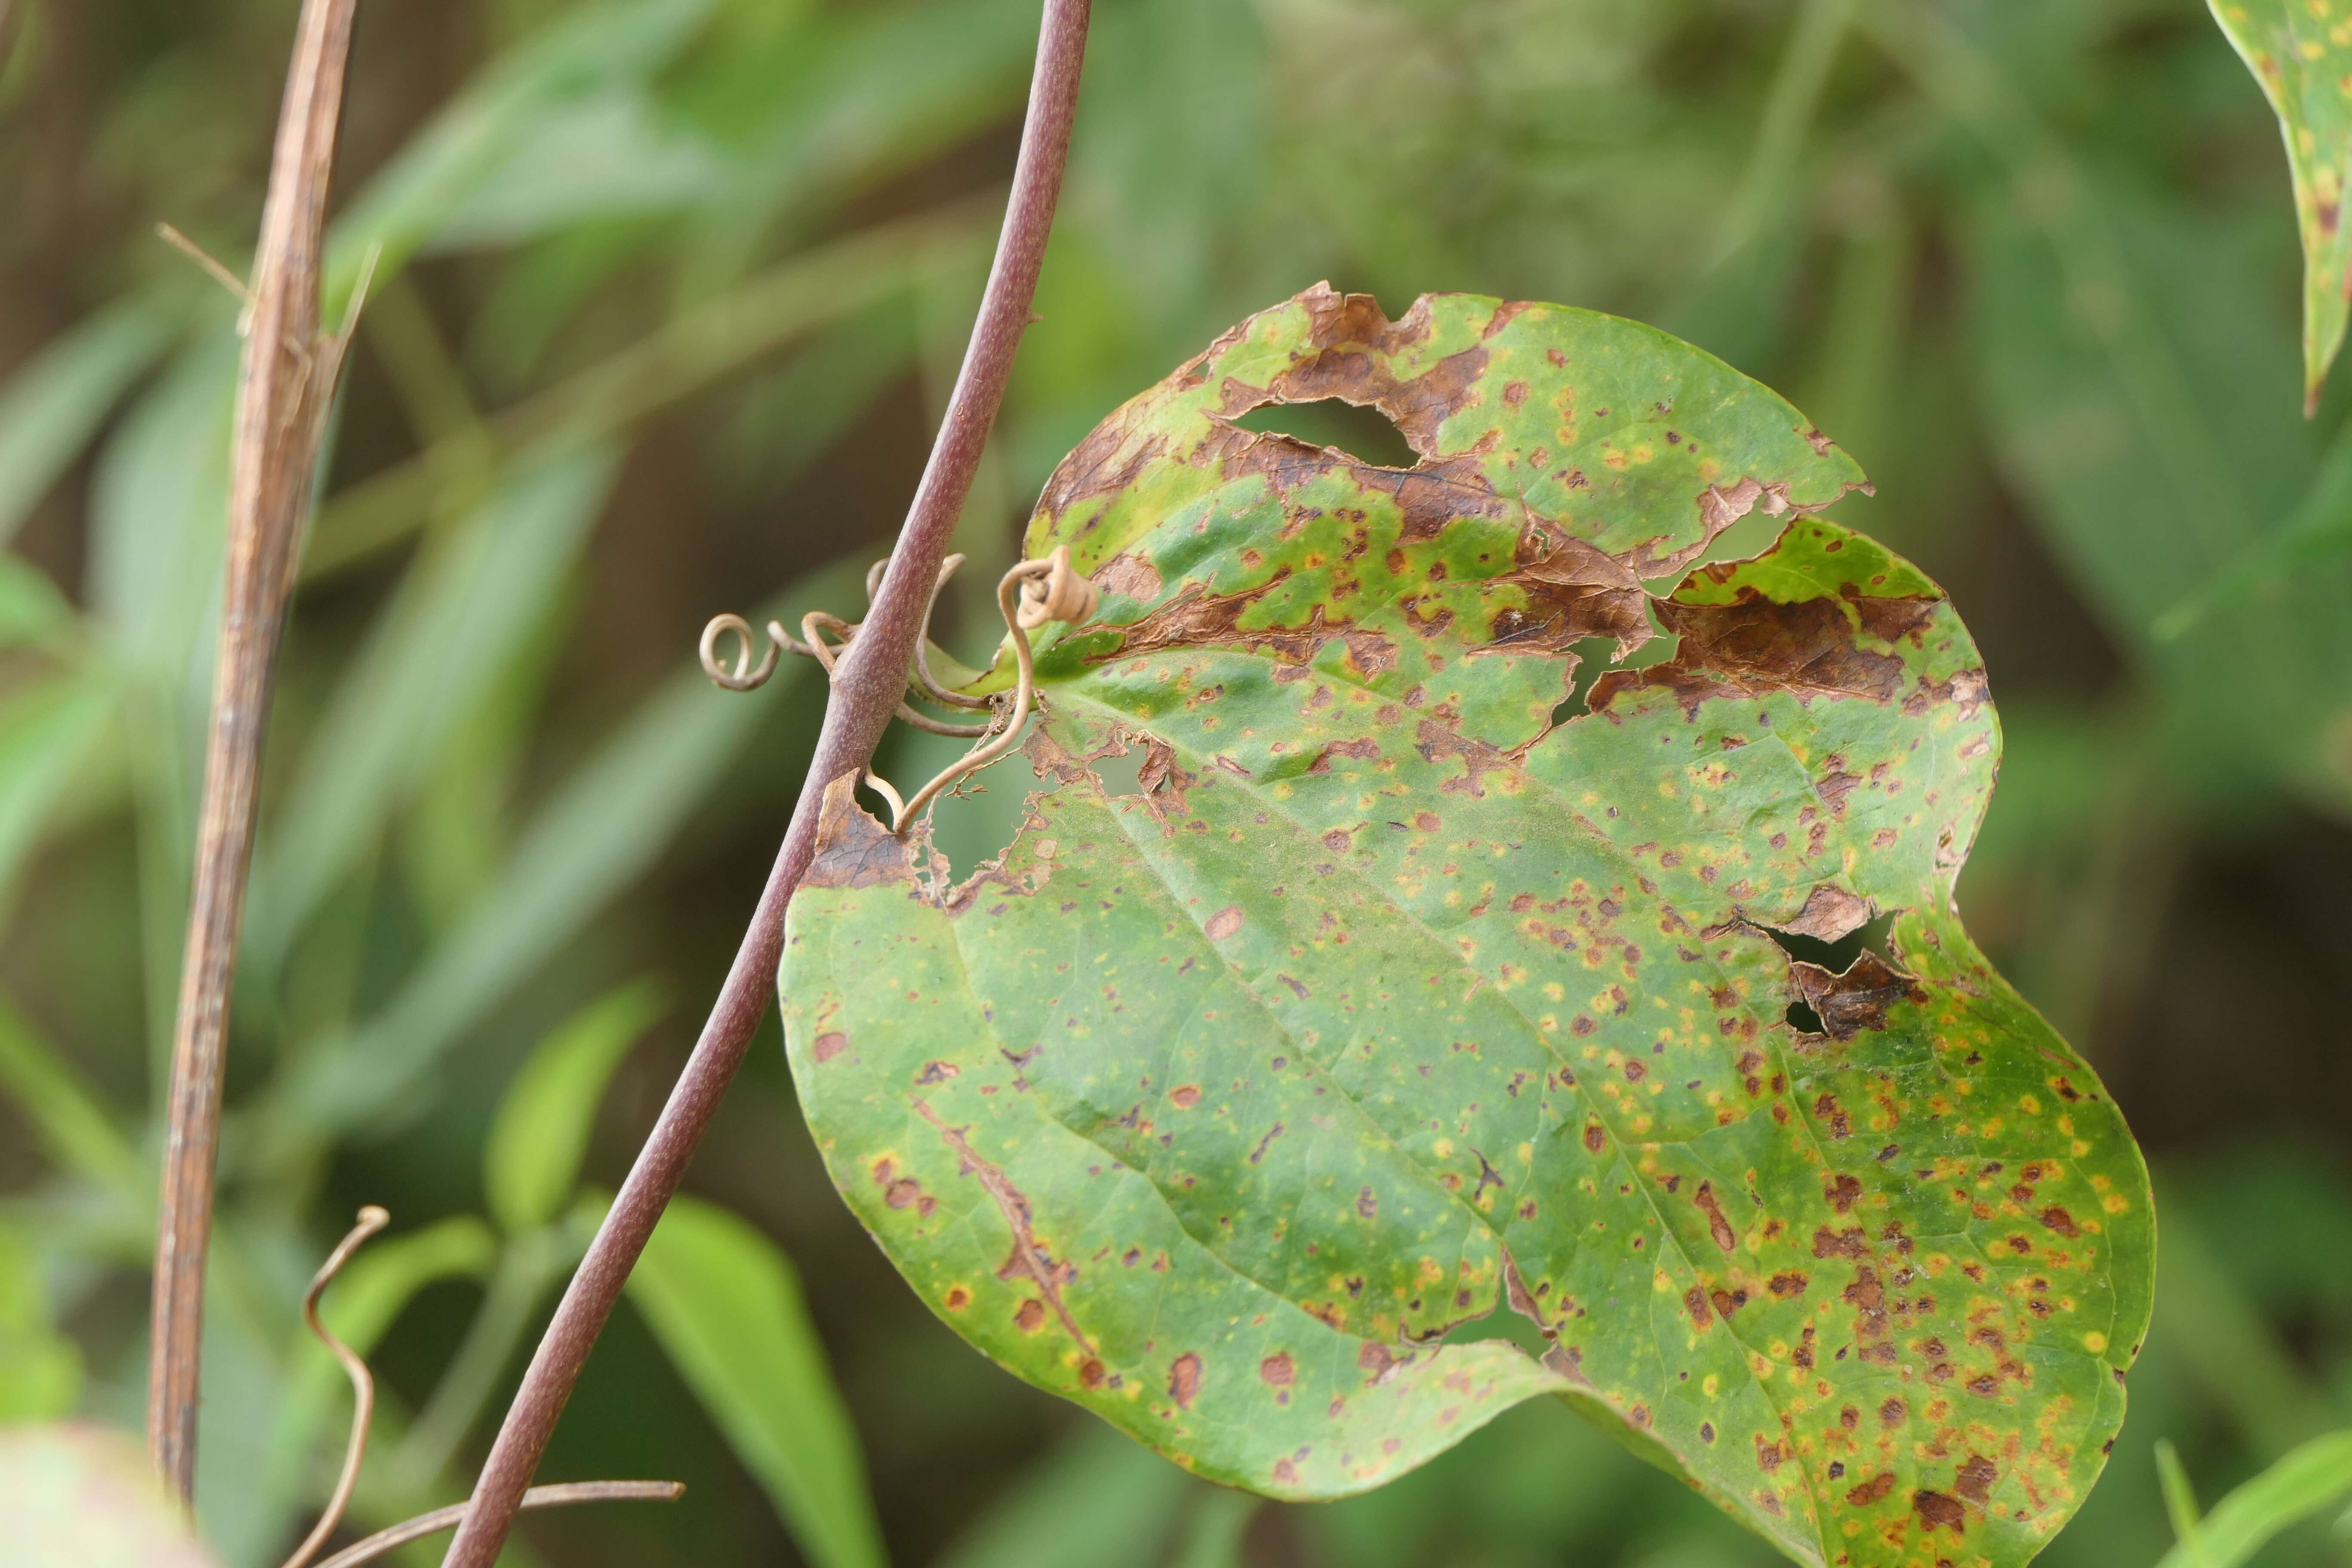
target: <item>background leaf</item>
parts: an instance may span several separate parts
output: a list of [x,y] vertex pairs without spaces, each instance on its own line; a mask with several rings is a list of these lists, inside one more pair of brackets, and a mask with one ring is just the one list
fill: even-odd
[[766,1489],[810,1561],[820,1568],[877,1568],[887,1560],[865,1491],[864,1468],[855,1432],[830,1377],[823,1347],[807,1318],[797,1279],[782,1254],[759,1232],[721,1209],[682,1197],[668,1207],[630,1279],[628,1291],[675,1364]]
[[618,988],[590,1004],[534,1047],[502,1100],[486,1147],[485,1189],[490,1214],[510,1233],[551,1224],[573,1194],[599,1101],[622,1058],[665,1006],[659,986],[642,979]]

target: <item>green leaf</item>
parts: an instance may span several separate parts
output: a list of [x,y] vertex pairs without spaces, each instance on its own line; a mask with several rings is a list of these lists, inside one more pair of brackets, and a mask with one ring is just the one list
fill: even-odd
[[86,1423],[19,1426],[0,1430],[0,1517],[9,1521],[10,1561],[19,1568],[215,1568],[218,1561],[195,1540],[182,1511],[165,1494],[138,1441],[129,1434]]
[[0,390],[0,542],[12,538],[22,522],[86,447],[131,381],[153,363],[179,328],[184,313],[156,296],[136,295],[88,319],[42,351]]
[[23,867],[100,743],[118,706],[110,684],[81,670],[72,670],[37,680],[0,699],[0,904],[8,901]]
[[595,1114],[612,1074],[630,1047],[665,1007],[659,985],[643,979],[616,988],[581,1010],[541,1041],[526,1061],[501,1101],[486,1146],[485,1186],[490,1213],[510,1234],[551,1224],[572,1195]]
[[142,1159],[121,1134],[96,1095],[33,1025],[12,1004],[0,999],[0,1084],[40,1141],[49,1160],[59,1168],[71,1171],[114,1195],[145,1206],[153,1204],[152,1180]]
[[688,1198],[673,1199],[630,1277],[627,1289],[670,1358],[772,1501],[815,1568],[879,1568],[887,1562],[870,1503],[856,1432],[830,1375],[823,1345],[810,1321],[797,1278],[781,1249],[759,1231],[725,1210]]
[[935,1568],[1121,1568],[1153,1561],[1187,1492],[1192,1490],[1181,1475],[1128,1441],[1099,1428],[1079,1431],[1019,1476],[985,1514],[965,1530]]
[[[1524,1398],[1558,1394],[1802,1563],[2021,1564],[2063,1524],[2103,1467],[2152,1295],[2153,1218],[2145,1166],[2098,1079],[1993,971],[1958,921],[1950,893],[1990,792],[1999,741],[1979,657],[1938,587],[1869,539],[1808,516],[1862,482],[1856,468],[1781,399],[1663,332],[1586,311],[1439,294],[1391,324],[1370,300],[1317,289],[1246,321],[1097,428],[1047,484],[1025,553],[1066,546],[1103,595],[1097,623],[1041,637],[1038,771],[1058,780],[1001,861],[950,889],[919,844],[892,840],[835,784],[810,875],[791,907],[781,985],[794,1080],[836,1185],[929,1305],[985,1353],[1213,1480],[1301,1500],[1358,1492],[1415,1467]],[[1402,472],[1232,424],[1255,406],[1331,396],[1381,409],[1421,456]],[[1793,515],[1767,553],[1675,577],[1748,510]],[[1579,645],[1642,646],[1655,621],[1679,642],[1672,658],[1603,674],[1578,701]],[[1540,1360],[1467,1325],[1504,1308],[1554,1342]],[[1140,795],[1114,798],[1089,763],[1141,749]]]
[[257,889],[252,947],[265,965],[274,968],[320,900],[361,860],[392,813],[415,792],[456,734],[530,645],[555,601],[609,496],[620,455],[606,444],[593,443],[560,451],[505,477],[450,536],[437,541],[411,572],[329,708],[309,745],[280,827],[270,837]]
[[26,1237],[13,1226],[0,1223],[0,1425],[54,1418],[72,1412],[81,1384],[81,1360],[75,1342],[55,1332],[36,1253]]
[[[675,58],[712,9],[713,0],[608,0],[565,16],[491,66],[408,143],[340,218],[333,236],[334,296],[353,278],[368,246],[383,247],[383,267],[395,268],[437,239],[451,245],[512,241],[604,214],[678,205],[635,178],[623,190],[601,190],[576,176],[600,167],[592,157],[582,157],[548,190],[531,193],[524,175],[535,167],[543,181],[562,129],[586,130],[600,142],[597,153],[626,153],[638,174],[656,164],[677,174],[683,153],[653,145],[642,102],[645,83]],[[490,208],[499,193],[530,195],[526,211],[501,217]],[[698,160],[691,179],[698,187],[708,184],[708,171]]]
[[2352,1431],[2339,1431],[2311,1439],[2228,1494],[2202,1521],[2196,1542],[2185,1540],[2165,1554],[2158,1568],[2237,1568],[2282,1531],[2336,1506],[2352,1488]]
[[2306,415],[2315,412],[2327,373],[2346,334],[2347,293],[2352,291],[2352,238],[2344,223],[2346,181],[2352,174],[2352,18],[2338,15],[2327,0],[2208,0],[2216,20],[2253,74],[2277,114],[2288,157],[2305,260],[2304,342]]
[[[812,665],[799,659],[783,665],[757,699],[714,689],[698,669],[683,672],[645,701],[559,788],[526,826],[497,883],[379,1014],[337,1047],[310,1058],[284,1087],[272,1112],[277,1138],[291,1148],[360,1124],[414,1090],[463,1035],[652,864],[716,784],[782,693],[809,678]],[[753,615],[755,625],[774,615],[796,625],[799,613],[856,593],[866,562],[837,562],[798,582]]]
[[2200,1526],[2200,1515],[2192,1486],[2171,1442],[2159,1439],[2155,1446],[2155,1455],[2167,1511],[2181,1550],[2186,1551],[2191,1568],[2212,1568],[2203,1548]]

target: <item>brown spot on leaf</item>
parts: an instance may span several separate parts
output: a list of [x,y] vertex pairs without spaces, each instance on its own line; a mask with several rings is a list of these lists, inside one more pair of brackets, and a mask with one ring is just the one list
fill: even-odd
[[1998,1470],[1993,1461],[1982,1456],[1971,1454],[1957,1471],[1955,1489],[1960,1499],[1981,1509],[1987,1504],[1990,1489],[1998,1478]]
[[1296,1381],[1296,1365],[1290,1355],[1286,1352],[1277,1352],[1262,1359],[1258,1369],[1260,1379],[1271,1387],[1286,1388]]
[[1161,574],[1152,562],[1139,551],[1126,551],[1117,555],[1093,574],[1091,581],[1102,592],[1147,604],[1159,598],[1164,589]]
[[1957,1534],[1965,1533],[1966,1515],[1964,1507],[1958,1500],[1932,1490],[1921,1489],[1915,1492],[1913,1500],[1914,1510],[1930,1531],[1937,1528],[1946,1528]]
[[1839,1215],[1848,1214],[1861,1194],[1862,1187],[1858,1180],[1851,1175],[1841,1173],[1830,1181],[1824,1187],[1823,1196]]
[[1701,1182],[1695,1194],[1694,1203],[1706,1215],[1710,1235],[1717,1247],[1726,1253],[1733,1251],[1737,1242],[1737,1236],[1714,1193],[1711,1182]]
[[2081,1233],[2079,1226],[2063,1205],[2052,1205],[2042,1210],[2039,1217],[2045,1226],[2069,1239],[2078,1238]]
[[1213,913],[1203,925],[1203,931],[1212,941],[1223,941],[1235,934],[1244,924],[1244,913],[1239,906],[1229,906]]
[[1202,1374],[1202,1359],[1197,1353],[1187,1352],[1177,1357],[1171,1366],[1168,1387],[1170,1394],[1180,1409],[1189,1409],[1199,1390]]
[[1864,1507],[1877,1503],[1891,1495],[1897,1483],[1895,1474],[1888,1470],[1882,1470],[1869,1480],[1857,1485],[1847,1491],[1845,1500],[1850,1506]]
[[821,1033],[813,1043],[812,1053],[814,1061],[821,1064],[831,1060],[847,1047],[848,1038],[845,1033],[836,1030]]

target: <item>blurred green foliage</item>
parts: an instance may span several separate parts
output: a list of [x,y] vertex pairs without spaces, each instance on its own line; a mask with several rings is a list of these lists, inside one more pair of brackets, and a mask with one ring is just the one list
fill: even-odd
[[[2153,1445],[2173,1444],[2210,1562],[2341,1563],[2319,1440],[2352,1421],[2352,1062],[2344,883],[2352,865],[2352,480],[2343,389],[2299,417],[2300,257],[2276,121],[2195,0],[1100,0],[1071,178],[1012,400],[964,522],[966,658],[1025,500],[1076,437],[1228,323],[1324,276],[1399,310],[1430,288],[1561,300],[1654,320],[1788,393],[1877,480],[1837,511],[1940,577],[1983,647],[2010,731],[2003,782],[1961,898],[2005,971],[2097,1060],[2159,1165],[2166,1229],[2158,1313],[2108,1476],[2045,1562],[2155,1564],[2176,1546]],[[362,1201],[396,1216],[327,1299],[385,1387],[360,1528],[459,1497],[555,1289],[677,1068],[740,930],[798,783],[822,693],[802,670],[748,698],[712,691],[690,660],[708,615],[848,611],[903,509],[979,292],[1034,37],[1029,0],[419,0],[362,8],[333,237],[338,299],[369,243],[384,247],[283,660],[232,1058],[200,1480],[205,1531],[231,1568],[277,1560],[331,1484],[345,1395],[295,1313],[307,1274]],[[222,538],[235,303],[150,234],[169,220],[238,268],[254,229],[292,0],[17,0],[0,11],[0,1415],[140,1419],[157,1099],[179,961]],[[1053,1564],[1753,1564],[1763,1549],[1558,1407],[1521,1409],[1427,1470],[1352,1503],[1286,1510],[1213,1492],[995,1373],[920,1311],[825,1187],[770,1037],[693,1173],[701,1198],[601,1344],[543,1477],[676,1476],[688,1500],[534,1516],[514,1562],[866,1562]],[[941,819],[959,865],[992,849],[1025,784],[1003,767]],[[898,735],[885,772],[925,775],[943,743]]]

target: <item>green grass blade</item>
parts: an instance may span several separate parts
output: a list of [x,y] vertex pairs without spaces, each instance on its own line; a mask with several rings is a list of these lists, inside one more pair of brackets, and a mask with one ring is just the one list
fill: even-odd
[[148,1168],[96,1095],[29,1021],[9,1003],[0,999],[0,1089],[13,1101],[57,1167],[76,1173],[116,1197],[148,1208],[154,1199]]
[[0,543],[12,537],[27,516],[87,446],[131,383],[155,362],[181,326],[185,311],[155,295],[134,295],[89,318],[53,342],[0,389]]
[[641,979],[621,986],[588,1005],[547,1037],[525,1062],[501,1100],[486,1148],[485,1188],[491,1215],[510,1233],[551,1224],[572,1194],[598,1105],[613,1073],[628,1050],[664,1007],[660,988]]
[[1153,1560],[1190,1486],[1181,1473],[1133,1443],[1106,1430],[1084,1429],[1034,1466],[935,1563],[934,1568],[1122,1568]]
[[629,1293],[673,1363],[773,1502],[814,1568],[880,1568],[887,1562],[870,1502],[856,1433],[828,1371],[824,1350],[806,1312],[797,1279],[781,1249],[751,1226],[717,1206],[683,1197],[672,1201],[629,1280]]
[[2328,1510],[2352,1489],[2352,1430],[2330,1433],[2304,1444],[2224,1497],[2203,1521],[2198,1541],[2184,1540],[2165,1555],[2158,1568],[2238,1568],[2282,1531]]
[[[638,710],[543,806],[523,834],[496,886],[383,1010],[331,1053],[304,1064],[277,1106],[276,1137],[296,1145],[355,1126],[413,1089],[465,1033],[651,865],[719,781],[781,689],[811,678],[809,666],[784,663],[761,698],[715,691],[698,669],[681,672]],[[856,605],[865,563],[839,563],[810,576],[761,610],[755,619],[818,606]]]
[[362,860],[394,811],[415,794],[457,731],[530,647],[607,500],[620,462],[617,449],[598,443],[566,449],[505,478],[453,535],[436,542],[411,572],[313,733],[279,827],[270,837],[257,882],[251,949],[263,970],[274,970],[319,902]]

